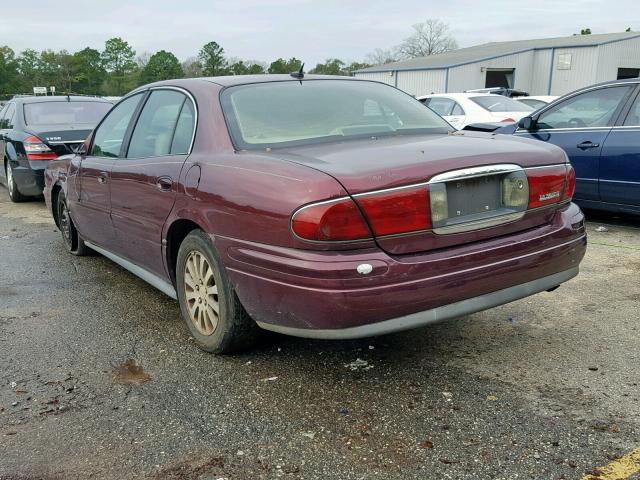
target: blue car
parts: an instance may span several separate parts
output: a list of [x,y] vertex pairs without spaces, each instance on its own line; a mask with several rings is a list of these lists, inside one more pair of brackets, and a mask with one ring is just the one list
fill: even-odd
[[640,78],[607,82],[581,89],[556,100],[515,123],[507,125],[482,124],[472,125],[464,128],[470,130],[491,131],[495,133],[511,134],[552,143],[564,149],[576,171],[577,183],[574,201],[583,207],[618,212],[640,214]]

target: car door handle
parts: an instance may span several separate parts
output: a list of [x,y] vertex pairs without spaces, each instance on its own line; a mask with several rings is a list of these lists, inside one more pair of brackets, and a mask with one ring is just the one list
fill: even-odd
[[98,175],[97,179],[98,183],[103,184],[107,183],[108,175],[108,173],[106,172],[102,172]]
[[577,145],[577,148],[584,150],[588,149],[595,148],[599,147],[599,143],[594,143],[590,141],[586,141]]
[[171,178],[169,177],[161,177],[157,179],[156,184],[157,188],[161,191],[165,191],[166,192],[171,191],[173,183]]

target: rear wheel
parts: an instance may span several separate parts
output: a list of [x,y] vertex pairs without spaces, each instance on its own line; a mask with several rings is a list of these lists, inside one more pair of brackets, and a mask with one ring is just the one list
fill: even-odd
[[178,295],[182,316],[191,334],[200,348],[205,351],[213,353],[227,353],[252,347],[258,337],[259,329],[241,305],[229,280],[219,257],[206,234],[200,230],[194,230],[184,240],[180,246],[177,258],[176,272]]
[[21,194],[19,191],[13,175],[13,171],[11,165],[9,161],[6,161],[6,171],[7,185],[11,201],[16,203],[26,201],[27,197]]
[[59,192],[56,203],[57,215],[59,226],[63,239],[65,247],[69,253],[79,256],[83,256],[90,253],[89,247],[85,245],[84,241],[77,231],[71,218],[64,193]]

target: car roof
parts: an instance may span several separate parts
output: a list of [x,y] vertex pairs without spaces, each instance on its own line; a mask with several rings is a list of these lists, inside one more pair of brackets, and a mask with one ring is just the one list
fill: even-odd
[[114,103],[100,97],[96,97],[73,95],[68,96],[64,95],[54,96],[46,96],[29,96],[15,97],[11,100],[17,102],[26,104],[31,103],[54,102],[62,102],[64,101],[69,102],[82,101],[106,103]]
[[479,97],[485,96],[494,97],[499,97],[508,98],[501,95],[492,94],[488,93],[474,92],[469,93],[465,92],[463,93],[442,93],[425,95],[417,98],[422,99],[436,97],[448,97],[460,99],[464,98]]

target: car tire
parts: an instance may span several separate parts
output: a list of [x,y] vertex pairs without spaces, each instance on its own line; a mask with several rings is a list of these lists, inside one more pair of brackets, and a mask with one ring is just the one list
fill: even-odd
[[15,203],[23,202],[23,201],[27,200],[27,197],[21,194],[18,189],[17,185],[13,176],[12,168],[8,160],[6,163],[6,172],[7,186],[9,193],[10,200]]
[[259,328],[246,312],[238,299],[221,260],[207,235],[202,230],[194,230],[186,236],[179,248],[176,267],[177,293],[182,316],[197,345],[206,352],[222,354],[248,349],[255,344],[259,335]]
[[90,255],[91,251],[77,231],[70,214],[64,193],[59,192],[56,202],[56,210],[59,229],[62,235],[64,245],[67,251],[72,254],[78,256]]

